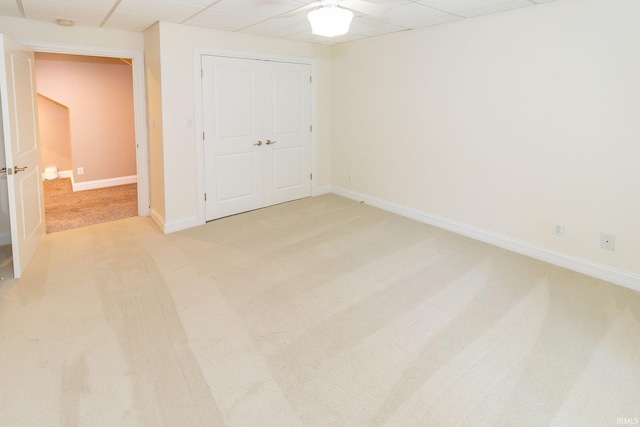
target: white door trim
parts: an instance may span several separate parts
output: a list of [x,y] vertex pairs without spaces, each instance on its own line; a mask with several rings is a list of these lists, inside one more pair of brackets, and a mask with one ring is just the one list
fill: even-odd
[[119,58],[132,58],[132,64],[134,109],[134,120],[136,147],[137,178],[138,190],[138,216],[150,216],[148,146],[146,99],[146,91],[144,57],[144,52],[139,50],[112,48],[48,42],[20,40],[20,42],[37,52]]
[[317,182],[317,61],[312,58],[296,57],[220,49],[197,46],[194,50],[193,60],[194,82],[196,152],[197,194],[197,220],[198,224],[206,223],[204,194],[205,190],[204,157],[204,145],[203,137],[204,127],[202,121],[203,114],[202,95],[202,63],[201,59],[202,55],[217,56],[279,62],[284,62],[309,65],[311,69],[311,125],[313,129],[311,133],[311,172],[313,176],[311,183],[311,196],[318,195]]

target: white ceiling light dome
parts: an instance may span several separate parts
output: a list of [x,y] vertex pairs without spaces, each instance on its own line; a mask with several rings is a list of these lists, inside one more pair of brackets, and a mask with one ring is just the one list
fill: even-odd
[[310,12],[307,17],[311,25],[313,34],[328,37],[332,37],[342,35],[348,32],[351,21],[353,17],[353,13],[349,10],[334,6],[324,6]]

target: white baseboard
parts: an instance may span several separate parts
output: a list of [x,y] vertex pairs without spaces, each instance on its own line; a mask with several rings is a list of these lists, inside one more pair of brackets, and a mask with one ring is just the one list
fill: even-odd
[[137,175],[131,175],[133,176],[128,176],[113,178],[98,180],[82,182],[74,182],[72,177],[72,186],[74,192],[110,187],[128,184],[132,184],[137,183]]
[[11,233],[9,232],[4,232],[0,233],[0,246],[8,245],[12,243],[11,240]]
[[196,216],[189,217],[177,220],[166,221],[155,209],[151,209],[150,214],[151,217],[158,227],[166,234],[172,233],[197,226],[201,225]]
[[164,226],[164,233],[167,234],[202,225],[198,220],[197,216],[193,216],[189,217],[176,220],[165,221]]
[[150,209],[150,216],[152,219],[160,229],[164,232],[165,222],[164,218],[154,209]]
[[326,186],[316,187],[314,193],[313,191],[313,196],[317,196],[331,193],[332,191],[332,186],[330,185],[324,185]]
[[[71,178],[73,181],[73,174],[71,170],[66,170],[64,171],[58,171],[58,178]],[[45,174],[43,173],[42,173],[42,179],[44,182],[45,178]]]
[[593,261],[506,236],[453,220],[435,215],[399,204],[372,197],[339,187],[334,186],[330,192],[354,200],[363,201],[369,205],[447,230],[515,252],[584,274],[635,290],[640,292],[640,275],[630,272],[613,268]]

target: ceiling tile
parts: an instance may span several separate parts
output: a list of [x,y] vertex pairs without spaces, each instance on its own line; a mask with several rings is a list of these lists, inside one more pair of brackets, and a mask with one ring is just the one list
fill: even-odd
[[211,6],[214,2],[215,4],[215,0],[169,0],[177,3],[181,3],[191,5],[198,6],[202,9]]
[[419,0],[417,3],[438,9],[445,12],[454,13],[475,9],[492,6],[509,1],[510,0]]
[[447,15],[447,13],[416,3],[408,3],[403,5],[395,7],[386,14],[384,18],[373,17],[369,17],[370,19],[387,22],[393,24],[402,25],[409,22],[414,22],[427,19],[431,19]]
[[[63,4],[75,6],[88,7],[110,10],[116,2],[116,0],[57,0],[53,0],[54,3],[58,3]],[[23,5],[26,9],[28,3],[32,3],[32,1],[22,0]],[[41,0],[37,0],[36,3],[45,3]]]
[[243,32],[275,37],[282,37],[299,33],[305,31],[310,31],[311,29],[310,24],[305,13],[288,18],[264,20],[241,31]]
[[[26,18],[40,20],[50,20],[54,21],[58,18],[62,18],[74,20],[77,24],[90,25],[99,25],[108,13],[112,5],[99,0],[93,0],[87,3],[93,6],[80,5],[53,0],[22,0],[25,12]],[[102,7],[96,7],[96,5],[102,5]]]
[[136,15],[148,16],[158,20],[177,23],[181,22],[203,10],[204,6],[200,6],[186,3],[169,0],[122,0],[116,10],[119,12]]
[[458,12],[460,16],[468,17],[472,17],[484,15],[519,8],[526,7],[534,4],[527,0],[512,0],[493,5],[475,9]]
[[268,18],[282,14],[293,10],[302,6],[300,2],[289,0],[280,0],[276,1],[270,0],[221,0],[220,2],[213,5],[212,7],[218,10],[237,13],[245,15]]
[[215,9],[207,9],[183,23],[189,25],[233,31],[236,31],[248,27],[264,20],[264,18],[236,13]]
[[415,29],[423,28],[436,25],[455,21],[464,19],[462,17],[450,14],[446,14],[441,16],[433,18],[428,18],[406,23],[402,25],[408,28]]
[[119,12],[116,10],[109,18],[104,25],[105,28],[117,29],[142,32],[158,20],[153,17]]
[[16,0],[0,0],[0,15],[2,16],[21,17],[21,13],[17,5]]
[[395,25],[387,25],[387,26],[379,28],[369,31],[362,33],[359,34],[370,37],[378,36],[386,34],[408,30],[408,28]]
[[364,17],[354,17],[350,26],[349,33],[360,34],[365,34],[380,31],[386,28],[391,27],[398,27],[386,22],[377,21]]

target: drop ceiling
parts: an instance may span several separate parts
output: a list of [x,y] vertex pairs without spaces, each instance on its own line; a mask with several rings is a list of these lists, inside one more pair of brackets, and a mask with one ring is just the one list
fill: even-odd
[[356,13],[349,32],[344,36],[329,38],[312,35],[305,12],[285,19],[277,17],[315,0],[10,0],[0,0],[0,15],[50,22],[54,22],[58,19],[74,20],[75,25],[141,32],[155,22],[159,21],[288,39],[319,43],[332,44],[401,31],[412,30],[478,16],[550,2],[554,0],[368,0],[391,7],[390,11],[381,18]]

